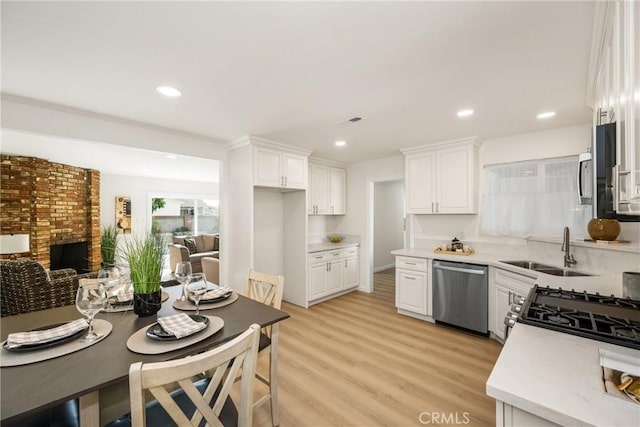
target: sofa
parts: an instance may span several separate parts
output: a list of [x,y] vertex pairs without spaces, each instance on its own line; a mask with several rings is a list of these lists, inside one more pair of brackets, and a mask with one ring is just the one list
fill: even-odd
[[173,236],[173,244],[169,244],[169,258],[171,271],[174,272],[177,263],[187,261],[191,262],[192,268],[192,272],[202,272],[202,258],[206,257],[219,258],[219,234],[203,234],[195,236]]

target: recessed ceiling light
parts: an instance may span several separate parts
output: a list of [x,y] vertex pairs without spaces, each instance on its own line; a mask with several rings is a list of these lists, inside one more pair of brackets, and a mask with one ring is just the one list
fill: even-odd
[[173,87],[169,86],[158,86],[156,89],[158,93],[159,93],[165,96],[175,98],[175,97],[179,97],[182,95],[181,91]]
[[177,156],[175,155],[166,155],[166,158],[169,159],[177,159]]
[[143,170],[142,168],[143,172],[149,172],[151,171],[147,168],[143,168]]
[[464,109],[466,110],[461,110],[457,112],[457,116],[460,117],[466,117],[470,116],[474,114],[474,110],[470,109]]
[[335,146],[340,147],[342,147],[346,145],[346,141],[340,140],[335,142]]
[[544,112],[537,115],[537,119],[544,119],[552,117],[556,115],[556,112],[550,111],[548,112]]

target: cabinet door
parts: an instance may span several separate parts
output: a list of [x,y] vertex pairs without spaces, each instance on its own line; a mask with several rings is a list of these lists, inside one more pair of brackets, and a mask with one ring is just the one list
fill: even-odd
[[359,258],[355,257],[356,258],[349,258],[344,260],[344,284],[343,288],[347,289],[359,286]]
[[406,157],[406,192],[407,214],[426,214],[435,213],[434,181],[435,169],[434,153],[425,153],[418,156]]
[[396,306],[401,309],[425,315],[427,314],[426,303],[427,281],[426,272],[407,271],[401,270],[396,270]]
[[337,259],[329,262],[329,268],[327,284],[327,293],[329,294],[337,292],[343,289],[344,275],[343,259]]
[[281,187],[283,183],[283,175],[281,172],[281,159],[282,155],[280,151],[259,147],[255,147],[254,152],[254,185],[258,186],[275,187]]
[[310,168],[311,172],[311,204],[313,213],[318,214],[325,214],[329,213],[329,193],[330,177],[329,166],[312,165]]
[[282,165],[283,175],[285,179],[284,183],[284,187],[292,189],[307,189],[307,162],[306,157],[287,153],[283,153],[282,158]]
[[437,152],[437,178],[436,213],[474,213],[474,202],[473,198],[474,192],[472,178],[475,171],[472,157],[473,153],[472,148],[468,147],[462,147],[445,150],[441,150]]
[[324,262],[323,263],[313,264],[309,265],[309,299],[310,301],[321,297],[327,294],[327,287],[328,263]]
[[346,214],[346,170],[341,168],[332,168],[330,170],[330,197],[329,210],[331,214]]
[[505,331],[504,318],[510,309],[512,298],[512,291],[508,288],[501,285],[496,285],[493,297],[495,310],[494,323],[492,328],[492,332],[501,339],[505,339]]

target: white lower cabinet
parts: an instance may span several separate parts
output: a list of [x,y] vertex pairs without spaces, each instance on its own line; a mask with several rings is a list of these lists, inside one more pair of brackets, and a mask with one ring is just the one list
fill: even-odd
[[505,331],[504,318],[510,310],[511,305],[515,303],[517,297],[526,297],[529,291],[536,281],[536,276],[528,276],[497,268],[491,268],[490,297],[489,303],[490,325],[490,331],[500,339],[505,339]]
[[428,271],[428,260],[423,258],[418,258],[399,256],[396,259],[396,308],[423,315],[431,315],[431,304],[429,304],[431,298],[430,291],[430,283]]
[[500,401],[496,401],[496,427],[554,427],[560,425],[508,404]]
[[342,249],[315,252],[308,255],[308,277],[309,295],[308,300],[312,301],[338,293],[345,290],[359,286],[359,252],[358,247],[351,247]]

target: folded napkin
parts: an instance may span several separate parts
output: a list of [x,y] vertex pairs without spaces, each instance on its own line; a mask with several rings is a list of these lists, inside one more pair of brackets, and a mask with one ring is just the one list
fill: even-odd
[[133,298],[133,291],[131,290],[119,290],[116,295],[117,297],[118,302],[127,302],[132,300]]
[[158,322],[165,331],[176,336],[176,338],[180,338],[188,336],[205,328],[207,324],[195,321],[185,313],[181,313],[175,315],[158,318]]
[[227,286],[223,286],[225,287],[218,287],[217,289],[211,290],[205,293],[201,298],[201,302],[205,302],[207,300],[215,299],[221,297],[230,292],[232,292],[232,289]]
[[11,348],[17,348],[26,345],[42,344],[69,336],[87,328],[88,324],[86,319],[77,319],[77,320],[61,325],[57,327],[45,330],[13,333],[8,335],[6,347]]

